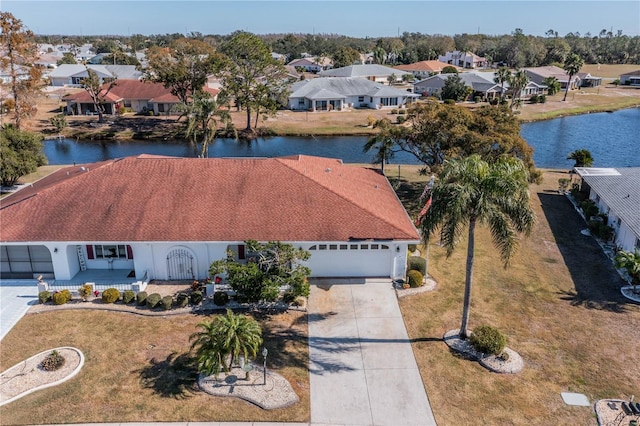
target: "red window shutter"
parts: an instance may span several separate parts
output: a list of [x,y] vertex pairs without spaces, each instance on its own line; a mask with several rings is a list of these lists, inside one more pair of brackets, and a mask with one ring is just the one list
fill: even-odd
[[87,253],[87,258],[91,260],[95,259],[94,258],[93,246],[91,245],[86,245]]
[[243,260],[246,258],[245,255],[245,245],[238,245],[238,256],[239,260]]
[[126,247],[127,255],[127,259],[133,259],[133,254],[132,249],[130,245],[127,245]]

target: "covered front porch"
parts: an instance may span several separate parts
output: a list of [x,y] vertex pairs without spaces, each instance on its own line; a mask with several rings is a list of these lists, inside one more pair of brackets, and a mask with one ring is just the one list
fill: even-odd
[[141,279],[137,279],[133,270],[129,269],[88,269],[79,272],[69,280],[48,280],[47,283],[48,290],[53,291],[67,289],[74,291],[81,286],[87,283],[93,283],[96,290],[102,291],[108,288],[115,288],[121,291],[135,289],[141,292],[145,288],[149,280],[146,273]]

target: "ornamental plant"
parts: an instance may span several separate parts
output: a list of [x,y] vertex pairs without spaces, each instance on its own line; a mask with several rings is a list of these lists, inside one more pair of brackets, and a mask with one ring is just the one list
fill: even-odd
[[120,297],[120,291],[114,288],[109,288],[105,290],[104,290],[102,294],[102,301],[105,303],[115,303]]
[[84,301],[88,300],[89,296],[93,293],[93,288],[92,286],[88,284],[83,284],[85,285],[80,286],[78,290],[78,293],[82,300]]
[[506,345],[506,337],[495,327],[487,325],[482,325],[474,329],[472,334],[469,339],[470,342],[476,350],[482,353],[498,355],[502,353]]

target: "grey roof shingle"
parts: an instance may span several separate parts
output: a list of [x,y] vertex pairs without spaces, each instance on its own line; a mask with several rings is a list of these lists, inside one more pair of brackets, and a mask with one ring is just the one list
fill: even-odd
[[377,64],[365,64],[363,65],[353,65],[345,67],[331,69],[320,72],[320,76],[329,77],[367,77],[371,76],[380,77],[387,77],[393,74],[397,77],[407,74],[411,74],[411,73]]
[[372,96],[395,97],[403,96],[414,97],[420,96],[406,91],[383,85],[366,79],[355,77],[351,78],[347,77],[320,77],[312,79],[305,80],[295,83],[292,88],[291,98],[326,99],[333,98],[343,98],[349,96]]
[[615,168],[619,175],[598,174],[590,175],[589,168],[575,168],[583,179],[609,208],[617,216],[628,225],[638,238],[640,238],[640,167],[630,168]]

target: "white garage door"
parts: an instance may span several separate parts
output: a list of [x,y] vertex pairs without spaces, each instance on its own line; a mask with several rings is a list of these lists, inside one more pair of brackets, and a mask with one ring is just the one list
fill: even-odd
[[390,277],[392,272],[394,255],[390,246],[386,244],[370,243],[358,243],[338,244],[319,244],[309,247],[310,256],[309,263],[312,277]]

